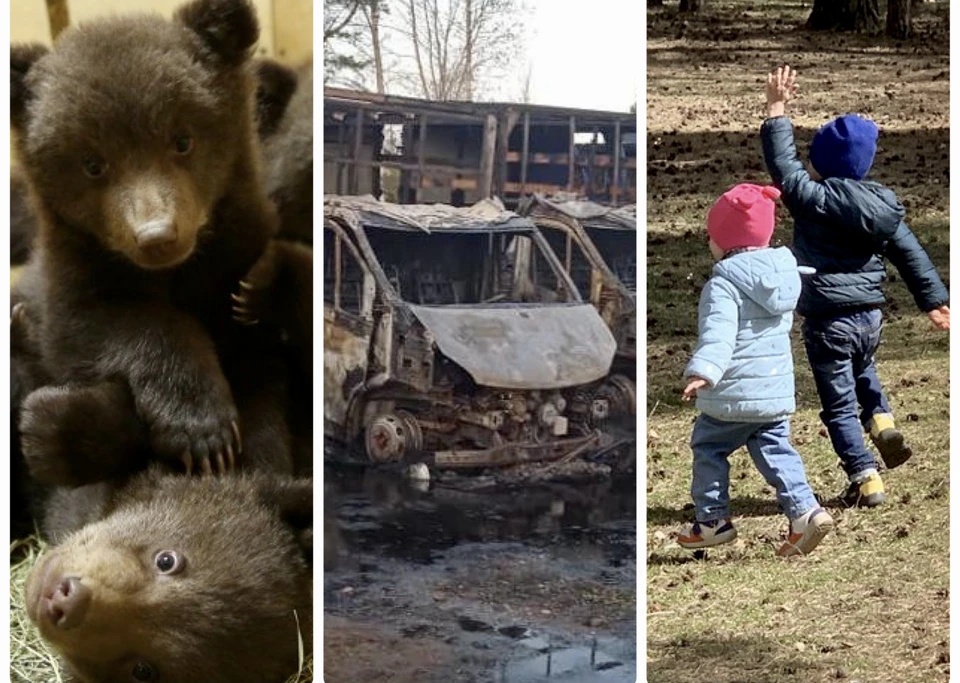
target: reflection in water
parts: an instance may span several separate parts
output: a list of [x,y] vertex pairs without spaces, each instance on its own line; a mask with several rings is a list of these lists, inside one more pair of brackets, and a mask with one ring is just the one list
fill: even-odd
[[595,637],[588,646],[553,648],[548,645],[544,648],[538,649],[536,654],[529,657],[520,657],[502,662],[500,666],[498,683],[538,683],[542,681],[561,680],[567,683],[631,683],[636,680],[635,667],[631,661],[624,661],[608,654],[598,647],[598,641]]
[[337,525],[348,547],[416,562],[431,563],[438,552],[465,542],[523,541],[534,543],[582,540],[602,547],[614,567],[635,556],[635,486],[633,480],[604,480],[575,485],[554,483],[514,488],[493,485],[477,478],[458,477],[438,482],[412,482],[392,472],[370,469],[327,469],[325,473],[325,493],[336,499]]
[[[511,488],[481,476],[438,476],[427,482],[411,482],[399,473],[381,469],[326,467],[325,472],[325,533],[346,547],[350,559],[337,569],[335,583],[363,596],[389,596],[384,602],[367,603],[368,614],[393,625],[406,637],[436,637],[472,652],[490,653],[487,659],[468,656],[458,663],[459,668],[492,683],[629,683],[636,680],[636,647],[631,636],[600,630],[586,630],[561,623],[538,620],[534,614],[504,613],[490,595],[465,610],[437,613],[427,587],[435,577],[468,576],[477,561],[489,562],[492,555],[531,568],[542,558],[564,579],[601,582],[633,592],[636,554],[636,494],[634,478],[597,480],[576,484],[552,482]],[[513,583],[514,574],[507,573],[508,593],[520,599],[537,587]],[[433,614],[434,622],[411,624],[407,616],[420,615]],[[327,605],[345,609],[344,595],[338,590]],[[426,596],[423,602],[406,603],[399,595]],[[358,598],[349,598],[355,610]]]

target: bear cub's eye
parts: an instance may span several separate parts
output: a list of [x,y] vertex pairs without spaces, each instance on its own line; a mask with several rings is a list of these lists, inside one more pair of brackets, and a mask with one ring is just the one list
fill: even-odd
[[150,665],[144,662],[139,662],[135,664],[131,673],[133,681],[148,682],[154,680],[154,670]]
[[105,173],[107,166],[106,162],[95,156],[91,155],[84,158],[82,165],[84,173],[90,178],[99,178]]
[[192,137],[187,134],[179,134],[174,139],[174,147],[177,154],[183,155],[187,155],[193,150],[194,142]]
[[161,574],[175,574],[182,570],[185,564],[183,557],[178,553],[174,551],[160,551],[155,558],[155,565]]

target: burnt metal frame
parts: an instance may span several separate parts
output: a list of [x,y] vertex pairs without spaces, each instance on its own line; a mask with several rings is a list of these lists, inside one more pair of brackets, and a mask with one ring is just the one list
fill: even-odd
[[[423,179],[431,174],[453,177],[458,175],[476,178],[480,197],[504,196],[506,192],[515,193],[514,189],[507,190],[506,172],[508,161],[510,134],[521,113],[523,125],[520,178],[518,185],[520,198],[527,194],[530,155],[529,140],[531,127],[565,125],[570,129],[567,159],[567,191],[574,191],[576,170],[575,139],[578,118],[592,126],[596,136],[600,121],[613,124],[614,132],[612,148],[613,176],[609,192],[611,205],[619,206],[623,187],[620,176],[621,162],[622,123],[626,115],[614,112],[598,112],[539,106],[467,103],[443,103],[405,98],[335,90],[325,107],[329,111],[337,109],[344,111],[343,117],[338,119],[338,155],[332,156],[324,155],[324,161],[335,163],[338,194],[343,194],[342,171],[348,169],[348,185],[346,194],[358,194],[359,168],[392,168],[415,173],[415,202],[422,201]],[[417,117],[418,143],[416,163],[380,160],[363,161],[359,159],[366,113],[401,116],[405,126],[412,124],[411,117]],[[483,128],[479,168],[447,164],[426,164],[425,147],[430,122],[474,124]],[[344,155],[345,129],[352,114],[354,129],[352,156]],[[595,154],[591,154],[589,169],[595,170]],[[494,184],[494,167],[500,171]],[[542,120],[532,123],[533,114]]]
[[[337,183],[336,194],[358,194],[360,168],[390,168],[416,173],[416,203],[420,203],[424,177],[430,174],[455,176],[462,175],[474,177],[482,197],[489,197],[492,187],[492,160],[486,160],[488,137],[496,135],[496,120],[491,127],[491,115],[475,114],[463,114],[424,107],[360,102],[352,102],[344,106],[344,116],[337,121],[338,131],[338,152],[336,156],[324,155],[324,161],[335,163]],[[377,114],[390,114],[404,117],[403,125],[410,125],[409,116],[417,116],[418,144],[416,163],[375,159],[364,161],[359,159],[366,119]],[[435,124],[457,122],[480,126],[483,131],[483,149],[478,167],[426,163],[425,148],[428,128],[432,120]],[[344,142],[349,118],[353,119],[353,147],[351,156],[344,155]],[[348,170],[348,183],[345,193],[341,180],[343,169]],[[372,125],[385,125],[374,121]]]
[[[357,213],[348,209],[336,208],[326,220],[333,221],[352,234],[358,250],[362,255],[367,268],[373,274],[380,297],[386,303],[392,305],[407,305],[411,303],[403,300],[393,286],[382,267],[379,258],[368,239],[362,221]],[[475,228],[444,229],[438,233],[460,233],[489,234],[493,232],[510,232],[530,238],[550,264],[552,270],[566,289],[571,300],[553,305],[567,305],[589,303],[581,294],[545,238],[533,223],[528,228],[506,227],[499,230],[492,226],[479,226]],[[523,306],[527,304],[515,303],[512,306]],[[397,229],[401,231],[416,232],[412,229],[407,230]],[[387,227],[377,226],[381,229],[392,229]],[[467,306],[477,306],[483,304],[470,304]]]

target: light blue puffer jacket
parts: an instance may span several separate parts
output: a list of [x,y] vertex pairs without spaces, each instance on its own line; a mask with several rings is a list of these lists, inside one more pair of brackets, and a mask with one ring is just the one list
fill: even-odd
[[785,418],[796,410],[793,365],[790,337],[793,315],[801,290],[800,274],[796,260],[788,248],[780,247],[743,252],[722,260],[715,265],[712,276],[702,291],[699,307],[699,340],[693,355],[684,372],[684,377],[697,376],[709,381],[710,387],[699,390],[696,405],[704,413],[718,420],[742,422],[772,422]]

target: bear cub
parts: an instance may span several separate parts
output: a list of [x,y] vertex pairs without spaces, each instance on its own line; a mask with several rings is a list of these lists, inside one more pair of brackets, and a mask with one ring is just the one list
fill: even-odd
[[51,385],[26,397],[21,422],[24,455],[28,461],[59,455],[64,448],[84,448],[55,426],[73,423],[78,406],[92,396],[125,402],[142,421],[152,453],[161,459],[207,472],[232,470],[243,448],[246,467],[292,473],[292,442],[285,415],[290,398],[282,345],[265,330],[239,327],[231,318],[230,297],[277,231],[277,216],[262,183],[254,106],[255,76],[250,54],[260,30],[249,0],[196,0],[179,8],[171,22],[155,15],[128,15],[91,22],[65,30],[51,50],[35,44],[11,48],[11,118],[23,174],[32,191],[38,227],[34,251],[23,277],[37,321],[40,356]]
[[28,577],[25,596],[28,616],[62,658],[70,681],[86,683],[113,681],[174,681],[178,683],[283,683],[298,670],[300,642],[308,654],[312,640],[312,528],[313,490],[311,480],[256,472],[224,477],[190,477],[160,472],[156,464],[119,487],[105,483],[53,492],[42,528],[55,545],[45,552]]

